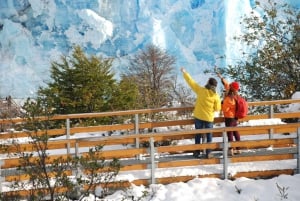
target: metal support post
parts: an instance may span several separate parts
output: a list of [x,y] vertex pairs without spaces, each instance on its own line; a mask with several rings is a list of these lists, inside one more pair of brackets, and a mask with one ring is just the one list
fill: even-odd
[[[139,118],[138,114],[135,114],[135,126],[134,124],[135,128],[134,126],[135,132],[135,134],[138,134],[139,132]],[[139,138],[136,138],[136,148],[139,148],[139,142],[140,144],[139,139]]]
[[2,175],[2,168],[1,168],[4,163],[4,160],[1,159],[0,162],[0,193],[2,193],[2,184],[5,180],[4,176],[3,178]]
[[228,179],[228,149],[229,147],[227,134],[224,130],[222,134],[223,134],[223,177],[224,179]]
[[[68,117],[66,120],[66,139],[69,140],[70,138],[70,120]],[[70,142],[68,142],[67,145],[67,154],[70,154]]]
[[[271,105],[269,107],[269,117],[271,120],[274,116],[274,107],[275,106]],[[272,128],[270,128],[269,131],[269,139],[273,139],[274,138],[273,133],[274,133],[274,129]]]
[[77,141],[75,144],[75,157],[79,157],[79,153],[80,155],[79,150],[79,145]]
[[297,173],[300,174],[300,126],[297,130]]
[[155,171],[156,167],[155,162],[155,153],[154,140],[152,136],[150,139],[150,152],[151,168],[151,184],[155,184],[156,183],[155,178]]
[[[134,134],[139,134],[139,115],[137,114],[135,114],[135,119],[134,130]],[[138,137],[136,137],[135,140],[135,146],[136,148],[140,148],[140,141]],[[138,154],[137,156],[136,154],[136,159],[140,160],[141,158],[142,160],[142,154]]]

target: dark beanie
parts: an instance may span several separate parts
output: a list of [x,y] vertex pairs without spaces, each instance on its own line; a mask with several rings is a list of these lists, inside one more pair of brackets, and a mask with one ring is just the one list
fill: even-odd
[[217,80],[213,78],[209,78],[208,82],[205,86],[205,88],[209,89],[210,90],[211,90],[216,93],[217,81]]
[[217,81],[215,78],[209,78],[209,79],[208,83],[213,86],[217,87],[218,82]]

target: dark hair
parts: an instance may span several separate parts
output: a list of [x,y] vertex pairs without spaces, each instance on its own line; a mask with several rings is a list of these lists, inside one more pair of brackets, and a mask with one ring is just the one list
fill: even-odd
[[239,93],[237,91],[230,88],[227,94],[227,95],[232,96],[236,95]]
[[208,83],[213,86],[217,87],[218,82],[217,81],[215,78],[209,78]]

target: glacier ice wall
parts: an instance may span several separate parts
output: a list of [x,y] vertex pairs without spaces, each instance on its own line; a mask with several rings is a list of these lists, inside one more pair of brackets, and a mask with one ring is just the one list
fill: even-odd
[[128,57],[147,45],[152,43],[166,50],[177,58],[177,68],[184,66],[194,75],[199,82],[205,82],[206,80],[203,70],[215,65],[225,66],[227,59],[220,59],[225,53],[231,61],[238,57],[238,49],[232,41],[232,35],[239,31],[238,23],[240,19],[238,17],[253,6],[254,0],[166,0],[160,1],[138,0],[21,0],[0,0],[0,67],[2,74],[0,78],[0,97],[11,95],[15,98],[24,98],[34,96],[37,88],[49,80],[49,69],[52,61],[59,61],[61,55],[68,55],[75,44],[83,47],[86,53],[116,58],[114,64],[115,72],[126,64]]

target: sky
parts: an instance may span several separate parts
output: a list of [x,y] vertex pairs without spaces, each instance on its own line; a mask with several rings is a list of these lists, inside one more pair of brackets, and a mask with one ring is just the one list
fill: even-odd
[[[173,175],[195,175],[195,179],[189,181],[185,183],[181,182],[164,185],[160,184],[153,184],[148,187],[132,185],[131,187],[125,190],[119,190],[104,198],[98,198],[93,195],[86,196],[82,201],[283,201],[300,201],[300,195],[299,187],[300,183],[300,174],[292,175],[282,175],[269,179],[251,179],[243,177],[233,180],[227,179],[227,180],[215,178],[197,178],[197,175],[207,172],[213,172],[213,169],[217,170],[216,165],[202,165],[202,166],[174,168],[160,169],[156,169],[156,175],[162,175],[166,177]],[[252,170],[269,170],[274,169],[297,168],[297,163],[296,159],[283,161],[236,163],[229,166],[229,171],[232,175],[239,171]],[[120,172],[116,179],[124,179],[133,180],[139,178],[146,178],[148,175],[143,171],[127,171],[125,172]],[[285,123],[278,119],[267,119],[263,120],[251,120],[238,126],[249,126],[262,125],[281,124]],[[102,136],[104,133],[77,133],[70,138],[85,138],[97,135]],[[300,111],[300,103],[292,103],[284,111]],[[295,99],[300,99],[300,92],[298,92],[292,97]],[[119,149],[121,147],[111,146],[109,147],[104,147],[104,149]],[[241,140],[248,140],[251,136],[241,136]],[[49,154],[61,153],[61,150],[54,150]],[[194,143],[193,140],[188,141],[186,140],[178,143]],[[96,192],[99,196],[103,190],[98,188]],[[2,190],[7,190],[5,183],[2,183]],[[266,138],[268,134],[264,135],[260,135],[260,138]],[[159,128],[164,132],[168,128]],[[213,141],[217,141],[221,139],[214,138]],[[60,136],[57,140],[66,136]],[[273,151],[271,146],[268,150]],[[24,138],[20,140],[26,141],[26,138]],[[251,150],[242,150],[246,152]],[[257,135],[254,136],[257,140]],[[297,135],[295,133],[290,135]],[[4,157],[1,155],[0,159]]]

